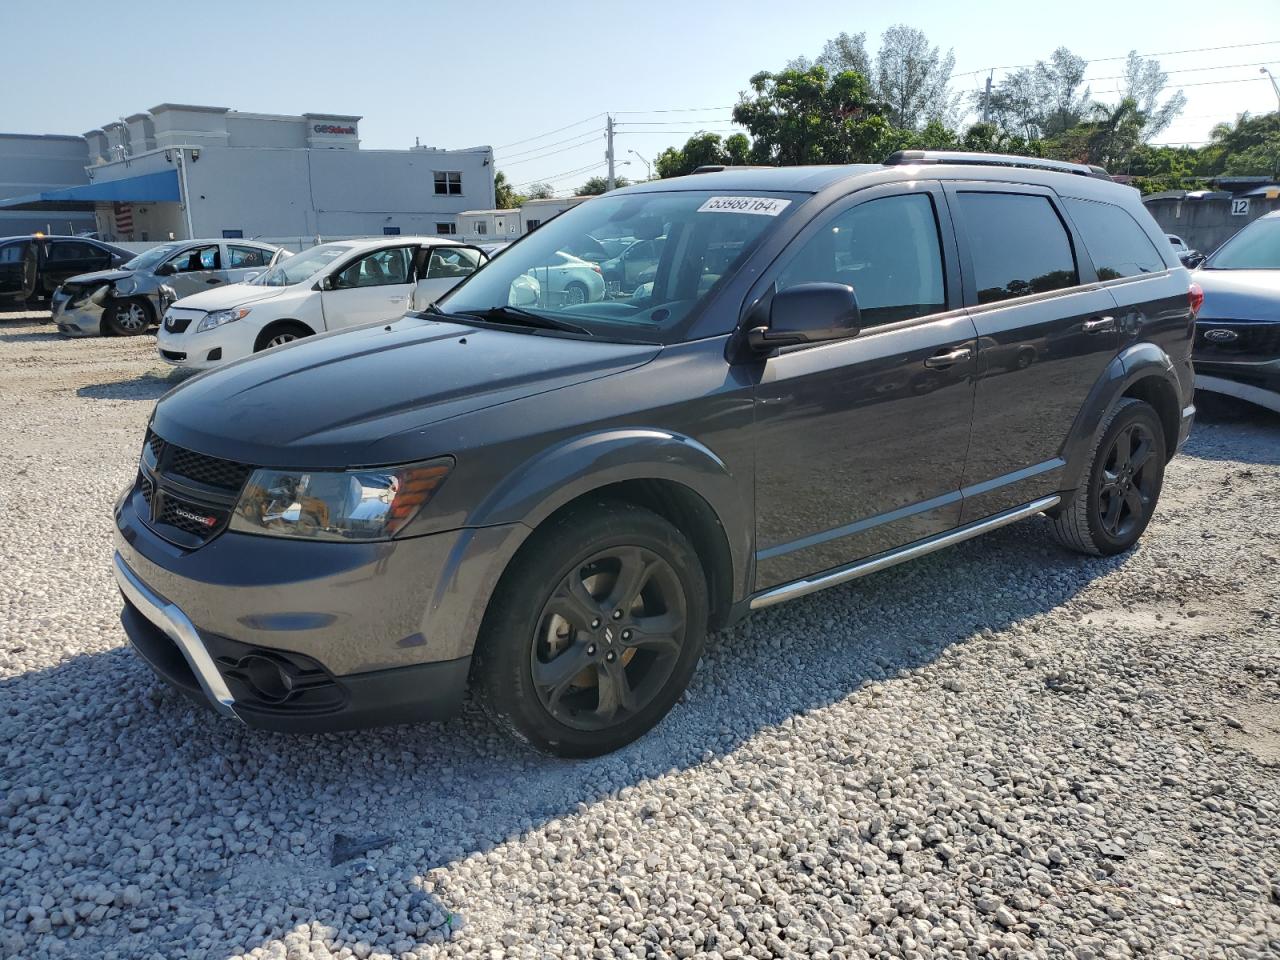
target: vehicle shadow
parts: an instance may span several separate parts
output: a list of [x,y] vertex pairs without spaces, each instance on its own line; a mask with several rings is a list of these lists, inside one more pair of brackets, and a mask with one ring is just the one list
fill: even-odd
[[1195,425],[1186,449],[1192,456],[1209,460],[1225,460],[1256,464],[1280,464],[1280,413],[1232,397],[1200,391],[1194,396],[1197,409]]
[[[181,871],[147,881],[179,886],[186,903],[125,906],[115,927],[64,942],[73,955],[91,956],[109,941],[116,950],[162,953],[192,929],[179,918],[208,917],[213,943],[205,955],[222,960],[310,923],[340,924],[329,906],[335,897],[330,887],[380,890],[394,910],[410,899],[439,918],[459,906],[424,887],[426,871],[492,848],[639,783],[725,756],[756,735],[799,715],[841,701],[868,684],[889,682],[934,661],[949,648],[1052,611],[1092,581],[1121,567],[1126,558],[1088,559],[1064,552],[1050,542],[1047,522],[1041,517],[874,576],[757,613],[744,624],[713,637],[686,695],[668,718],[643,739],[608,757],[573,762],[542,757],[497,735],[472,703],[452,722],[308,737],[254,731],[216,717],[161,685],[129,650],[118,648],[0,681],[0,740],[13,744],[6,778],[10,798],[33,791],[42,799],[16,811],[32,824],[49,811],[50,793],[73,794],[58,810],[61,852],[59,874],[42,874],[39,869],[0,878],[0,896],[18,903],[38,903],[54,875],[66,888],[112,872],[125,884],[147,870],[136,850],[162,824],[181,824]],[[395,896],[360,857],[334,866],[334,851],[354,837],[383,847],[375,863],[389,865],[407,894]],[[0,834],[0,861],[16,865],[42,849],[30,830]],[[265,924],[261,938],[236,941],[214,921],[214,904],[230,926]],[[405,934],[378,926],[369,930],[367,942],[385,951]],[[105,726],[112,732],[90,738],[96,749],[85,750],[83,731]],[[125,932],[134,919],[150,927],[135,936]],[[26,946],[39,950],[40,938],[26,932]]]
[[81,398],[115,400],[144,400],[155,401],[184,380],[188,378],[188,374],[179,374],[175,372],[162,375],[150,373],[137,377],[99,384],[84,385],[76,390],[76,395]]
[[55,328],[47,331],[16,333],[0,333],[0,341],[15,343],[42,342],[52,342],[66,339]]

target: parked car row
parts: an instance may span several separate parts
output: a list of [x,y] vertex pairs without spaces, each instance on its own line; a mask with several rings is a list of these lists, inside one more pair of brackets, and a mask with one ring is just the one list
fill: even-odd
[[[260,279],[173,303],[160,347],[208,362],[206,347],[241,353],[303,314],[325,330],[346,324],[369,296],[369,314],[435,301],[398,319],[288,344],[180,384],[158,403],[142,443],[138,473],[116,506],[115,567],[129,640],[161,677],[229,719],[286,732],[338,729],[443,717],[457,711],[467,686],[500,728],[546,752],[577,757],[611,751],[644,734],[675,705],[697,665],[707,633],[773,604],[842,583],[1043,512],[1061,543],[1089,555],[1117,554],[1135,545],[1156,510],[1166,464],[1186,439],[1193,419],[1192,331],[1202,294],[1136,195],[1090,168],[1041,160],[906,151],[879,165],[726,170],[632,186],[576,206],[503,250],[445,294],[409,292],[427,261],[456,250],[411,240],[328,244],[279,262]],[[634,238],[599,264],[579,255],[604,235]],[[593,276],[585,297],[567,295],[573,278]],[[614,281],[604,263],[635,258]]]
[[24,236],[0,238],[0,305],[15,306],[47,297],[61,284],[73,276],[120,266],[134,256],[131,252],[94,239],[36,234]]

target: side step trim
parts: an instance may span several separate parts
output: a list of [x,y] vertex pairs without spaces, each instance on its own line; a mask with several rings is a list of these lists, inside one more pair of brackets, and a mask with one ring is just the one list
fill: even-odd
[[917,558],[1047,510],[1060,503],[1060,496],[1052,495],[1022,506],[912,544],[811,577],[776,586],[755,595],[750,600],[750,608],[754,610],[796,598],[870,574],[900,563]]

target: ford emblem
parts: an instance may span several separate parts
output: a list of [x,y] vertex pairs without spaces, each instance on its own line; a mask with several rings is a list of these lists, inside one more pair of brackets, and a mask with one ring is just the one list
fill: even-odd
[[1206,340],[1217,343],[1226,343],[1233,342],[1239,339],[1239,334],[1233,330],[1222,328],[1215,328],[1205,332],[1204,337]]

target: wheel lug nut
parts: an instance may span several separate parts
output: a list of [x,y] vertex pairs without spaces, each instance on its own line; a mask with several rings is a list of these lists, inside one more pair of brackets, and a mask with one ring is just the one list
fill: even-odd
[[593,644],[587,646],[587,654],[593,656],[596,652],[596,646]]
[[630,630],[624,630],[621,635],[622,639],[625,641],[631,639],[632,634]]
[[591,620],[591,626],[594,630],[600,626],[601,622],[599,618]]
[[615,610],[612,615],[613,619],[616,620],[620,619],[622,616],[622,610]]
[[613,662],[615,659],[615,655],[613,652],[609,652],[606,656],[606,660],[609,662]]

